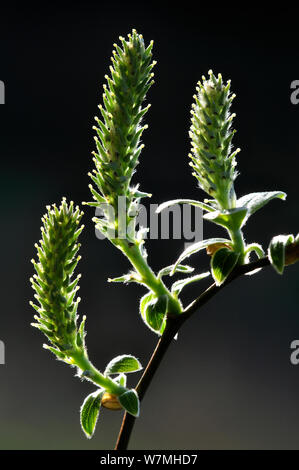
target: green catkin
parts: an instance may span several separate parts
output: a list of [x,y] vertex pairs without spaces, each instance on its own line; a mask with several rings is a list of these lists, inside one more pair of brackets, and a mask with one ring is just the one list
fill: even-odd
[[203,78],[202,83],[198,81],[197,95],[194,95],[195,103],[193,103],[191,111],[192,116],[191,121],[191,126],[189,134],[191,139],[192,151],[190,155],[191,160],[190,164],[194,170],[193,174],[197,179],[201,188],[211,197],[213,197],[219,209],[230,209],[235,207],[236,199],[234,188],[234,181],[237,175],[235,170],[236,162],[236,155],[240,149],[232,150],[231,142],[235,131],[231,129],[232,120],[235,115],[230,113],[230,107],[235,95],[230,93],[230,80],[225,86],[222,80],[222,76],[219,74],[217,80],[212,71],[209,71],[209,79]]
[[80,274],[74,278],[74,271],[80,258],[77,254],[80,247],[77,239],[85,226],[79,225],[83,214],[78,207],[74,207],[73,202],[67,203],[64,197],[58,209],[55,204],[47,207],[47,212],[42,219],[43,224],[41,228],[42,236],[40,243],[36,245],[38,261],[32,260],[36,273],[31,279],[32,286],[35,291],[35,297],[38,303],[29,302],[38,314],[34,317],[37,322],[31,324],[44,333],[51,345],[45,344],[44,347],[55,354],[57,358],[77,368],[79,376],[88,380],[108,391],[117,395],[127,390],[108,377],[106,377],[95,368],[89,360],[85,343],[85,326],[86,316],[82,318],[81,324],[77,326],[79,297],[76,298]]
[[114,208],[113,217],[104,208],[104,218],[100,220],[95,218],[98,230],[109,236],[109,229],[115,229],[115,239],[118,235],[118,200],[120,196],[125,197],[126,211],[126,223],[129,224],[130,220],[136,217],[136,208],[141,197],[150,196],[145,193],[140,193],[137,186],[131,186],[131,180],[137,166],[140,153],[143,147],[141,143],[141,135],[148,125],[142,125],[142,120],[150,105],[142,107],[147,91],[153,83],[153,76],[152,69],[156,63],[152,59],[152,53],[153,41],[145,48],[143,37],[134,30],[128,36],[128,40],[120,37],[121,47],[115,44],[110,69],[110,76],[106,75],[107,84],[104,85],[103,104],[99,106],[101,118],[95,118],[97,124],[94,128],[98,134],[95,138],[97,151],[93,152],[94,156],[95,170],[89,174],[96,188],[89,185],[95,202],[87,204],[102,206],[105,202]]
[[83,225],[79,226],[83,214],[78,207],[74,208],[73,201],[68,205],[64,198],[59,208],[54,205],[47,207],[47,212],[42,219],[43,224],[41,228],[42,236],[40,243],[36,245],[38,261],[32,260],[36,273],[31,279],[32,286],[35,291],[35,298],[39,304],[30,303],[38,313],[35,317],[36,323],[31,324],[39,329],[45,334],[52,346],[48,348],[61,359],[70,362],[70,355],[75,351],[84,348],[84,326],[77,328],[77,309],[80,298],[76,296],[80,274],[73,279],[74,271],[80,258],[77,254],[79,247],[78,238],[83,229]]

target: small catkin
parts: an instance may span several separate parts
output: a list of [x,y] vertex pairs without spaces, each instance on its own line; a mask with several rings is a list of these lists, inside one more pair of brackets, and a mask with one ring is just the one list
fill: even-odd
[[77,311],[80,298],[76,296],[80,274],[73,279],[74,271],[80,258],[77,254],[79,249],[78,238],[83,229],[79,224],[83,214],[78,207],[74,208],[73,201],[68,205],[64,198],[59,208],[55,204],[47,207],[47,211],[42,220],[44,224],[41,228],[42,236],[40,243],[36,245],[38,261],[32,260],[36,272],[31,279],[32,286],[35,291],[35,295],[38,305],[30,302],[38,314],[35,318],[37,322],[32,324],[46,335],[52,346],[44,345],[49,349],[60,359],[69,362],[69,356],[73,351],[84,348],[84,330],[85,316],[79,328],[77,326]]
[[[115,44],[110,69],[110,76],[106,75],[107,84],[104,85],[103,104],[99,106],[102,118],[95,118],[97,124],[94,128],[97,134],[95,140],[97,152],[93,152],[94,156],[95,170],[89,174],[95,186],[89,185],[95,202],[86,203],[95,206],[100,206],[104,211],[104,217],[100,219],[94,219],[97,229],[109,237],[109,229],[119,229],[118,224],[113,222],[118,219],[118,203],[119,197],[123,196],[127,210],[127,222],[136,216],[130,216],[129,213],[136,213],[139,199],[149,195],[138,191],[138,186],[132,187],[131,182],[142,149],[141,136],[147,125],[142,125],[142,120],[151,105],[142,107],[147,92],[153,83],[153,76],[152,69],[156,63],[152,59],[152,53],[153,41],[145,48],[143,37],[134,30],[128,36],[128,40],[120,37],[121,47]],[[113,219],[104,205],[109,204],[113,209]]]
[[236,162],[236,155],[240,149],[231,152],[231,143],[235,130],[231,129],[232,120],[235,115],[230,113],[230,107],[235,95],[230,94],[230,81],[225,86],[220,73],[216,79],[212,71],[209,71],[209,79],[203,78],[202,82],[198,81],[197,93],[194,97],[195,101],[192,106],[191,113],[191,126],[189,134],[191,139],[192,151],[189,155],[191,159],[190,164],[194,170],[193,174],[197,179],[201,188],[211,197],[216,201],[219,209],[229,209],[234,207],[236,201],[234,189],[234,181],[237,175],[235,170]]

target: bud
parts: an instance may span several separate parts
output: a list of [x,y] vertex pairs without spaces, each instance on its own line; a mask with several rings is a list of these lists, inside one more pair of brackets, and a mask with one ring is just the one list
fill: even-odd
[[120,404],[116,395],[106,392],[103,395],[101,403],[105,408],[112,410],[121,410],[122,408],[122,406]]
[[200,187],[214,199],[219,209],[230,209],[235,207],[236,199],[234,188],[234,181],[237,175],[235,170],[236,162],[235,157],[239,150],[231,151],[231,143],[235,130],[231,130],[231,126],[234,114],[230,114],[230,107],[235,95],[230,95],[230,81],[225,86],[220,73],[217,80],[212,71],[209,71],[209,79],[203,78],[202,83],[198,81],[197,93],[191,112],[192,116],[191,121],[192,123],[189,134],[191,139],[192,149],[190,156],[191,160],[190,164],[194,170],[193,175],[197,178]]

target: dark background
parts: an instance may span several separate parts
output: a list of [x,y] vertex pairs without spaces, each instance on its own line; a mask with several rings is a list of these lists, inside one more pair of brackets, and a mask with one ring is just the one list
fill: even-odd
[[[299,105],[290,104],[291,82],[299,79],[298,10],[262,11],[251,5],[242,4],[242,9],[184,2],[177,6],[167,2],[118,2],[114,1],[37,7],[1,7],[0,32],[0,78],[6,85],[6,104],[0,107],[1,203],[1,309],[0,338],[6,345],[6,364],[0,367],[0,449],[112,449],[121,419],[121,413],[103,410],[95,436],[90,442],[84,438],[79,426],[79,406],[93,387],[76,379],[72,370],[41,348],[45,338],[30,326],[34,312],[27,302],[33,297],[28,278],[34,273],[30,261],[35,254],[34,244],[40,237],[40,219],[47,204],[60,202],[63,195],[77,203],[90,199],[87,173],[92,167],[91,152],[94,148],[92,128],[114,42],[134,29],[143,34],[146,42],[154,39],[155,82],[146,99],[153,104],[146,118],[150,126],[143,136],[145,146],[134,182],[141,182],[141,189],[153,193],[152,203],[180,197],[204,199],[188,166],[190,107],[197,80],[211,68],[232,81],[232,90],[238,95],[233,105],[237,133],[233,143],[243,149],[238,157],[240,174],[235,185],[239,196],[252,191],[283,190],[289,194],[286,202],[275,200],[251,219],[246,227],[246,239],[267,245],[274,234],[297,232],[298,198]],[[281,278],[270,267],[255,276],[239,279],[220,293],[184,326],[176,343],[172,345],[142,405],[142,410],[131,441],[131,449],[299,449],[299,368],[290,364],[290,342],[299,337],[298,292],[298,266],[290,266]],[[79,270],[82,274],[80,314],[87,314],[88,346],[90,357],[101,370],[114,355],[132,352],[145,365],[157,340],[139,318],[137,297],[145,291],[133,285],[128,286],[107,284],[106,279],[127,272],[128,263],[111,244],[94,237],[93,208],[86,208]],[[150,263],[155,270],[172,263],[184,247],[181,240],[161,240],[147,242]],[[189,261],[199,269],[206,270],[208,260],[204,252]],[[223,234],[207,221],[204,225],[204,237]],[[186,302],[199,292],[191,286],[187,292]],[[136,385],[137,376],[131,376],[130,385]]]

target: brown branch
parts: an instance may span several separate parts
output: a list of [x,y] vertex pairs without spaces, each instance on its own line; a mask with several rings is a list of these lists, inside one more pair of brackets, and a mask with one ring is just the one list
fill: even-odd
[[[183,311],[182,315],[176,316],[168,316],[165,330],[163,334],[160,338],[143,374],[136,388],[140,401],[142,400],[166,352],[174,337],[184,323],[188,319],[201,307],[206,303],[227,285],[235,279],[245,274],[270,265],[270,261],[268,256],[245,265],[238,266],[221,286],[218,286],[214,283],[209,287]],[[123,450],[127,449],[130,437],[135,423],[135,418],[131,415],[125,412],[115,448],[115,450]],[[299,243],[289,245],[286,249],[285,260],[285,265],[296,263],[299,259]]]

